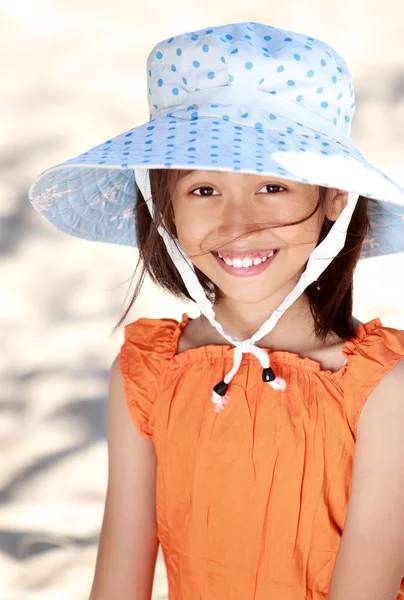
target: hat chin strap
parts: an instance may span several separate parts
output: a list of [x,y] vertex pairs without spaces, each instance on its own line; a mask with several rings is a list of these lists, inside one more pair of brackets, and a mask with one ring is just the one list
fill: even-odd
[[[220,334],[235,347],[233,365],[222,381],[213,388],[212,398],[216,412],[222,410],[228,399],[227,390],[228,385],[238,370],[242,360],[243,353],[251,353],[255,355],[263,368],[262,379],[273,388],[279,390],[286,388],[286,382],[281,377],[276,377],[270,366],[270,357],[264,349],[256,346],[255,342],[270,332],[287,309],[299,298],[306,288],[318,278],[342,249],[345,243],[348,227],[359,197],[357,193],[349,192],[347,204],[325,238],[312,252],[305,269],[294,289],[290,292],[279,306],[250,339],[241,340],[225,332],[221,324],[216,321],[212,303],[208,300],[196,275],[193,265],[181,247],[162,226],[158,226],[158,231],[163,239],[168,252],[181,276],[188,291],[204,315]],[[145,168],[134,168],[136,183],[141,191],[151,216],[154,220],[154,211],[152,201],[149,170]]]

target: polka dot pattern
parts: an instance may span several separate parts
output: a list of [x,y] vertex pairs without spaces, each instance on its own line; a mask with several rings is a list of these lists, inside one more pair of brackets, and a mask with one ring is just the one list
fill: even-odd
[[[355,108],[354,92],[347,63],[333,48],[315,38],[258,23],[238,23],[178,35],[159,42],[148,55],[146,68],[149,115],[149,122],[121,134],[43,173],[32,188],[32,202],[49,220],[81,237],[131,245],[135,245],[132,211],[134,200],[134,166],[175,168],[178,164],[198,168],[276,174],[305,183],[317,180],[320,172],[322,181],[333,187],[336,169],[341,189],[355,189],[366,195],[398,197],[404,202],[404,191],[365,159],[348,137]],[[241,94],[242,102],[225,103],[218,95],[229,88]]]

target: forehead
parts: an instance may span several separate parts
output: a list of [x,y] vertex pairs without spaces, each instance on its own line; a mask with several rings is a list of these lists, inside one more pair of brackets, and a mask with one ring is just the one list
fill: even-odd
[[203,170],[198,169],[190,170],[186,170],[178,169],[173,178],[173,185],[175,186],[181,182],[185,185],[188,181],[191,182],[203,180],[213,181],[224,184],[230,184],[234,183],[236,185],[244,184],[246,185],[250,184],[254,185],[256,182],[267,181],[275,181],[286,186],[298,188],[298,187],[302,188],[314,187],[310,185],[290,180],[274,175],[240,173],[229,171]]

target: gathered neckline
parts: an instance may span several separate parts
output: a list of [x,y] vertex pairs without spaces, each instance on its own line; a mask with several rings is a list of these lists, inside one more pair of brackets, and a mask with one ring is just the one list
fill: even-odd
[[[173,320],[176,324],[172,341],[173,343],[174,356],[172,358],[172,363],[179,366],[197,362],[204,359],[224,359],[233,360],[234,346],[230,344],[210,344],[194,348],[190,348],[178,354],[177,353],[180,335],[187,324],[192,318],[184,311],[181,321]],[[344,375],[348,366],[348,360],[336,371],[332,371],[328,369],[322,369],[321,364],[317,361],[308,357],[302,357],[298,354],[290,351],[276,350],[272,351],[270,347],[261,348],[270,355],[271,362],[284,364],[304,370],[316,372],[331,378],[338,378]],[[377,317],[365,323],[360,324],[356,329],[356,335],[345,341],[342,350],[342,354],[347,360],[351,354],[353,354],[357,346],[367,337],[378,329],[383,327],[381,320]],[[243,359],[256,363],[255,357],[250,354],[244,354]]]

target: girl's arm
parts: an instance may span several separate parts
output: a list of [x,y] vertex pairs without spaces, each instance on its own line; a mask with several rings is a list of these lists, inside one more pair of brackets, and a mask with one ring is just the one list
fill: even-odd
[[113,362],[110,373],[108,408],[108,482],[105,506],[95,571],[90,600],[150,600],[158,545],[156,530],[156,507],[155,502],[156,482],[156,458],[152,441],[142,437],[133,424],[125,400],[118,355]]
[[404,574],[404,360],[400,360],[375,387],[367,399],[359,417],[350,495],[346,519],[329,589],[328,600],[395,600]]

